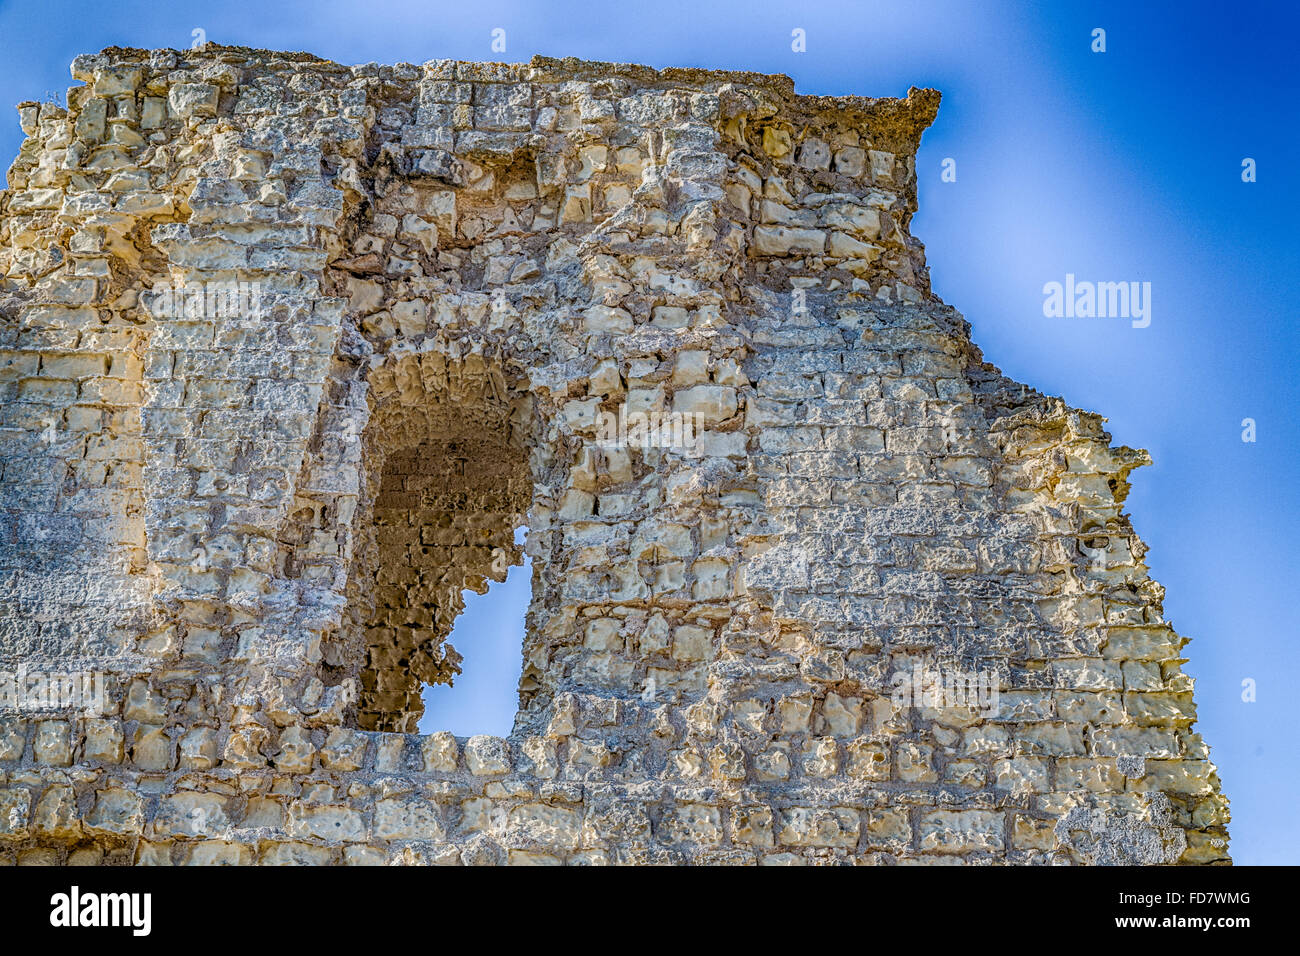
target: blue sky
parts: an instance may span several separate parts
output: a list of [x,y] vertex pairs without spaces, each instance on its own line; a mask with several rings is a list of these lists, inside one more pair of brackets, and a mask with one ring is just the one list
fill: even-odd
[[[801,93],[903,95],[911,85],[941,88],[945,101],[919,152],[920,206],[912,231],[926,244],[935,292],[965,313],[987,358],[1020,381],[1107,416],[1116,442],[1150,449],[1156,463],[1135,473],[1129,504],[1154,577],[1167,588],[1166,615],[1187,637],[1203,732],[1233,807],[1233,855],[1239,863],[1300,863],[1300,749],[1287,702],[1297,697],[1295,543],[1300,537],[1296,482],[1300,275],[1298,86],[1293,42],[1300,19],[1291,3],[964,3],[918,0],[881,3],[657,2],[653,4],[299,2],[295,3],[0,1],[0,100],[11,105],[67,88],[72,57],[108,46],[185,47],[199,28],[215,42],[310,52],[346,63],[421,61],[437,58],[526,60],[535,53],[608,60],[788,73]],[[426,729],[505,733],[513,715],[527,571],[517,568],[459,621],[454,641],[467,658],[464,678],[432,697]],[[1044,318],[1042,287],[1068,273],[1087,280],[1152,282],[1152,324],[1136,330],[1123,320]],[[0,154],[6,167],[21,141],[15,112],[0,127]],[[491,30],[506,30],[506,53],[491,52]],[[1091,52],[1091,31],[1106,29],[1106,53]],[[792,29],[806,30],[807,52],[791,51]],[[1255,159],[1258,181],[1242,183],[1241,162]],[[939,179],[944,158],[956,160],[956,183]],[[1257,421],[1257,442],[1240,440],[1246,417]],[[1257,681],[1257,701],[1242,701],[1242,680]]]

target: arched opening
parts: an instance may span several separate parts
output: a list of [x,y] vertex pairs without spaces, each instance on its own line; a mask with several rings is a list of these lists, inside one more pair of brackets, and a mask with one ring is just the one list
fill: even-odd
[[426,684],[451,684],[461,671],[462,656],[447,639],[464,605],[463,590],[484,594],[490,581],[503,581],[509,568],[523,560],[514,532],[524,523],[533,495],[524,433],[528,414],[527,394],[507,386],[503,370],[472,354],[462,361],[428,353],[404,356],[372,371],[372,415],[363,440],[364,478],[357,520],[356,550],[348,589],[353,653],[360,663],[356,723],[360,729],[414,733],[423,712],[422,690]]

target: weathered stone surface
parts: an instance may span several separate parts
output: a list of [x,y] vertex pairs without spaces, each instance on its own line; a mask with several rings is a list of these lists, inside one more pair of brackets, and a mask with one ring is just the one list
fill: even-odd
[[[940,97],[915,89],[903,100],[797,96],[788,78],[555,60],[347,67],[300,55],[211,46],[196,52],[109,50],[77,60],[70,107],[22,104],[23,148],[0,195],[0,669],[101,674],[98,692],[61,707],[0,700],[0,859],[48,863],[410,865],[1227,862],[1227,806],[1200,736],[1182,652],[1122,505],[1144,452],[1111,446],[1101,418],[1012,382],[982,358],[961,315],[932,295],[921,245],[910,237],[916,150]],[[448,638],[464,600],[524,560],[535,568],[514,731],[507,737],[415,736],[424,684],[452,682],[463,662]]]

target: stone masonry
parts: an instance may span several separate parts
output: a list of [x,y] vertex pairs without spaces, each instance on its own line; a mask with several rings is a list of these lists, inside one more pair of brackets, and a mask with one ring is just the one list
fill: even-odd
[[[211,46],[195,52],[111,49],[75,61],[68,105],[20,104],[25,141],[0,196],[0,671],[97,674],[103,706],[34,707],[11,678],[0,702],[0,863],[621,864],[1227,863],[1227,804],[1195,722],[1191,679],[1122,503],[1145,452],[1112,446],[1100,418],[1009,380],[982,358],[961,315],[932,295],[922,245],[908,233],[917,198],[914,155],[940,94],[913,88],[905,99],[797,96],[788,77],[555,60],[346,67],[307,55]],[[514,731],[507,737],[415,734],[422,686],[455,678],[462,659],[448,639],[465,588],[482,592],[528,553],[534,569]],[[601,438],[604,423],[625,414],[698,423],[691,445]],[[981,709],[948,693],[969,674],[989,675],[996,703]]]

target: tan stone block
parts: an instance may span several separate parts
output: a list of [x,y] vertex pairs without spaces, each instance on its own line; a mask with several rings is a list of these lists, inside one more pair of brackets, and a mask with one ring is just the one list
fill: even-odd
[[136,728],[131,747],[130,762],[141,769],[159,771],[172,769],[174,763],[173,756],[173,742],[164,727],[141,724]]
[[473,735],[467,741],[465,747],[466,764],[471,774],[478,776],[490,776],[508,773],[511,769],[509,757],[508,743],[503,738],[487,735]]
[[676,414],[698,416],[705,424],[715,424],[735,416],[738,406],[736,390],[730,387],[714,385],[697,385],[674,391],[672,409]]
[[512,830],[528,842],[552,848],[569,850],[576,849],[579,843],[582,826],[582,814],[575,810],[543,804],[534,803],[519,806],[509,812],[508,823]]
[[702,661],[712,657],[713,649],[713,634],[711,630],[695,625],[684,625],[676,628],[673,633],[672,656],[675,660],[690,661]]
[[790,133],[782,129],[766,126],[763,130],[762,139],[762,149],[770,156],[777,158],[785,156],[791,152],[792,144]]
[[938,774],[933,761],[933,750],[931,746],[911,741],[899,741],[894,746],[899,778],[903,782],[931,783],[938,781]]
[[[25,788],[0,789],[0,837],[15,839],[25,839],[28,834],[28,818],[31,802],[31,791]],[[39,821],[36,829],[40,830]]]
[[781,845],[805,847],[854,847],[858,842],[860,826],[859,814],[850,808],[826,808],[799,807],[781,811],[779,815],[780,830],[778,840]]
[[894,168],[896,159],[894,154],[886,151],[878,150],[869,150],[868,153],[873,179],[879,182],[893,182]]
[[907,809],[868,810],[865,819],[864,845],[869,848],[896,852],[908,848],[912,839],[912,828]]
[[253,864],[255,859],[255,851],[253,847],[243,844],[211,840],[185,846],[181,852],[181,865],[194,866],[247,866]]
[[158,809],[151,826],[153,836],[163,840],[180,837],[211,837],[221,835],[230,825],[226,798],[216,793],[194,792],[173,793],[160,796]]
[[845,744],[848,756],[847,771],[850,776],[856,779],[875,781],[882,781],[890,779],[890,760],[888,746],[883,742],[861,737]]
[[287,842],[264,845],[258,861],[259,865],[284,866],[290,865],[299,866],[318,866],[327,865],[333,862],[333,851],[328,847],[311,845],[299,842]]
[[819,737],[807,741],[804,746],[803,761],[804,772],[812,777],[825,778],[834,777],[839,771],[839,753],[836,741],[830,737]]
[[85,821],[86,829],[119,836],[128,836],[139,835],[142,829],[144,820],[144,807],[142,798],[135,793],[121,789],[108,788],[96,792],[94,803]]
[[1001,813],[980,810],[960,811],[935,810],[922,812],[918,832],[922,852],[955,853],[986,852],[1000,855],[1005,845],[1005,820]]
[[422,738],[420,747],[425,772],[451,773],[457,771],[460,751],[459,744],[455,736],[444,730]]
[[774,846],[773,815],[771,807],[761,806],[733,807],[730,812],[730,828],[733,842],[760,847],[770,847]]
[[337,728],[330,731],[320,752],[321,765],[329,770],[346,771],[359,770],[364,762],[367,745],[367,739],[363,734],[341,728]]
[[368,838],[367,828],[360,813],[352,808],[344,806],[321,806],[298,804],[290,804],[287,829],[291,836],[302,838],[311,838],[333,842],[362,842]]
[[191,83],[173,86],[168,92],[168,105],[171,114],[182,119],[193,117],[210,117],[216,115],[220,93],[217,87],[209,84]]
[[1038,850],[1048,852],[1056,850],[1057,842],[1054,830],[1055,821],[1034,819],[1018,813],[1013,815],[1012,836],[1012,847],[1021,850]]
[[827,232],[816,229],[779,226],[759,226],[754,229],[753,251],[756,255],[781,257],[804,254],[820,255],[825,252],[827,240]]
[[718,807],[693,804],[685,804],[673,808],[665,814],[661,839],[670,843],[716,844],[723,840],[722,817]]
[[47,789],[37,801],[33,818],[33,829],[38,833],[58,839],[76,838],[82,831],[76,793],[71,786],[56,785]]
[[197,770],[210,769],[217,765],[219,749],[217,735],[213,728],[197,727],[185,733],[180,740],[178,761],[180,768]]
[[67,721],[55,720],[46,720],[38,723],[33,744],[33,753],[37,763],[53,766],[70,766],[72,759],[71,727]]

